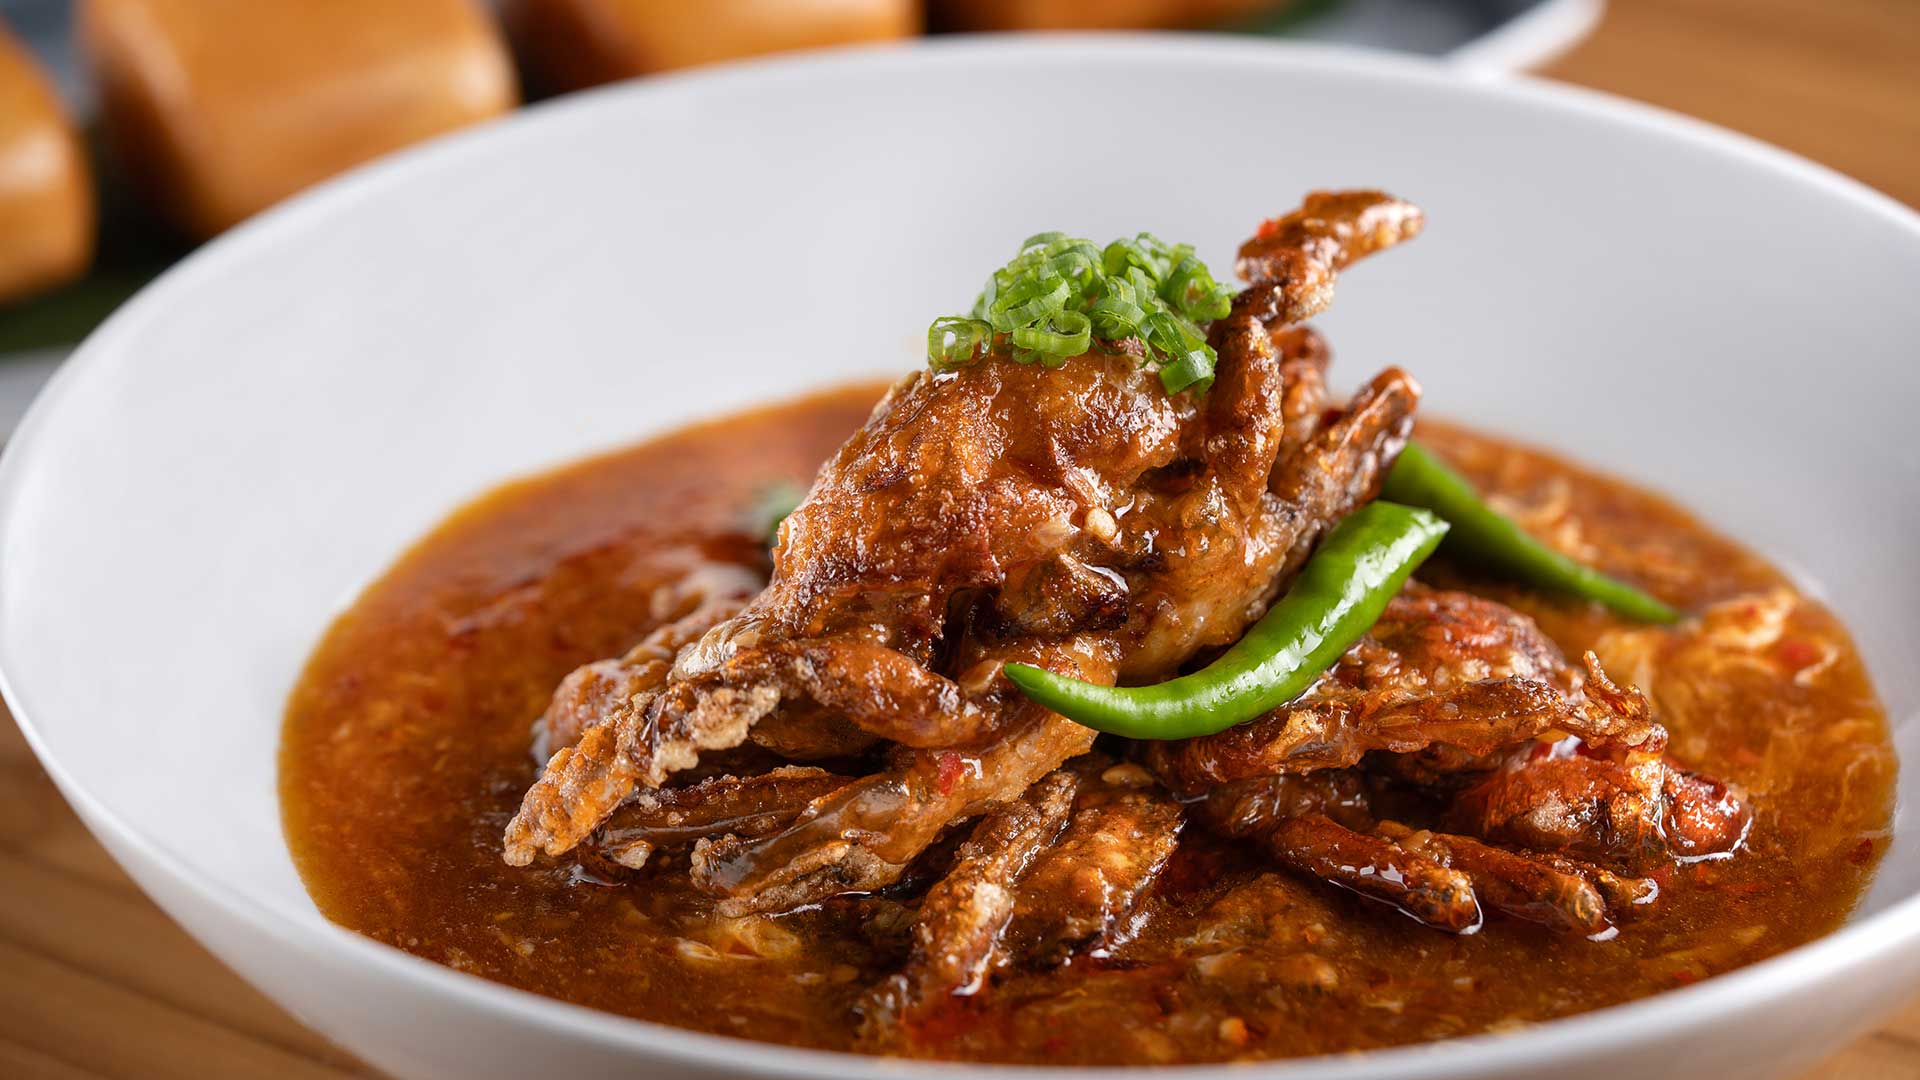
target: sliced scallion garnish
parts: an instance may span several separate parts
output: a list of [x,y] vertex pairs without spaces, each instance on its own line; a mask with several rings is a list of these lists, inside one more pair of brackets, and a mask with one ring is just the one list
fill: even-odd
[[1003,346],[1014,361],[1055,367],[1101,343],[1114,348],[1130,340],[1139,342],[1147,363],[1157,369],[1168,392],[1207,389],[1216,357],[1199,325],[1227,314],[1233,291],[1217,282],[1188,245],[1167,245],[1146,233],[1101,247],[1054,231],[1029,236],[1014,258],[988,278],[969,317],[949,316],[935,320],[928,331],[928,358],[935,370],[948,371],[967,366],[995,348]]
[[1045,325],[1033,325],[1017,327],[1010,333],[1010,339],[1016,347],[1063,358],[1085,353],[1091,344],[1091,320],[1088,315],[1075,311],[1062,311],[1052,316]]
[[928,332],[928,353],[931,366],[941,371],[958,369],[973,362],[983,348],[990,346],[993,331],[986,322],[978,319],[953,316],[936,319],[930,326]]

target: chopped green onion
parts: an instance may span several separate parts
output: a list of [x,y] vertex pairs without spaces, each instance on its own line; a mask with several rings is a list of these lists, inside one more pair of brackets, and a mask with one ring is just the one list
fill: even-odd
[[1186,256],[1179,260],[1169,271],[1160,289],[1160,295],[1177,309],[1184,310],[1188,304],[1189,293],[1195,282],[1196,270],[1210,284],[1211,278],[1203,264],[1194,256]]
[[1087,351],[1091,344],[1091,320],[1087,314],[1071,311],[1063,311],[1052,317],[1049,330],[1036,326],[1020,327],[1012,331],[1010,338],[1015,346],[1062,358],[1079,355]]
[[1112,285],[1118,287],[1092,305],[1088,310],[1094,330],[1105,340],[1118,341],[1138,336],[1140,324],[1146,319],[1148,313],[1135,300],[1130,284],[1123,280],[1115,280]]
[[1156,269],[1153,257],[1140,241],[1148,238],[1143,234],[1139,240],[1124,239],[1113,241],[1103,251],[1104,266],[1109,276],[1122,276],[1130,266],[1152,273]]
[[999,295],[987,311],[987,320],[995,330],[1004,333],[1047,317],[1063,309],[1073,292],[1070,281],[1056,274],[1049,273],[1042,277],[1025,279]]
[[1077,289],[1084,290],[1091,287],[1098,281],[1101,270],[1098,250],[1092,250],[1090,245],[1084,245],[1056,254],[1047,264],[1049,269],[1070,281]]
[[1231,299],[1227,290],[1216,284],[1206,266],[1195,257],[1189,255],[1180,259],[1171,270],[1161,289],[1161,296],[1189,319],[1203,321],[1224,317],[1229,310]]
[[1163,384],[1171,394],[1212,378],[1214,354],[1197,330],[1183,319],[1165,312],[1157,312],[1150,316],[1142,328],[1146,342],[1168,359],[1160,371]]
[[971,311],[972,317],[978,320],[985,320],[988,312],[998,296],[998,275],[993,275],[988,278]]
[[1206,360],[1199,352],[1187,354],[1174,362],[1160,367],[1159,372],[1164,387],[1170,393],[1177,393],[1190,388],[1202,393],[1211,385],[1213,378],[1211,361]]
[[1204,390],[1211,383],[1216,356],[1200,325],[1224,317],[1231,308],[1232,290],[1218,283],[1188,245],[1168,245],[1147,233],[1116,240],[1103,248],[1058,232],[1042,232],[1024,240],[1016,256],[987,279],[969,316],[937,319],[928,330],[928,356],[933,368],[944,371],[963,367],[996,348],[1005,348],[1014,362],[1056,367],[1100,344],[1109,352],[1129,351],[1116,347],[1137,340],[1147,364],[1158,369],[1167,391]]
[[1142,324],[1142,332],[1148,343],[1174,359],[1205,348],[1205,340],[1196,327],[1180,317],[1164,312],[1155,312]]
[[982,320],[959,317],[943,317],[931,323],[928,333],[929,361],[936,371],[956,370],[977,360],[983,348],[990,346],[992,335],[991,327]]

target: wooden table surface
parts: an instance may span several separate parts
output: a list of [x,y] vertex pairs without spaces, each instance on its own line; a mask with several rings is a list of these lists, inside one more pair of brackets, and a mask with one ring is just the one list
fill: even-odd
[[[237,979],[146,900],[76,820],[36,763],[12,722],[0,720],[0,1077],[288,1077],[370,1075],[366,1068],[309,1031]],[[1910,204],[1920,205],[1920,0],[1615,0],[1594,36],[1546,70],[1553,76],[1666,106],[1759,136],[1844,171]],[[1820,1079],[1920,1077],[1920,1001],[1915,1001],[1878,1031],[1849,1047],[1815,1072]]]

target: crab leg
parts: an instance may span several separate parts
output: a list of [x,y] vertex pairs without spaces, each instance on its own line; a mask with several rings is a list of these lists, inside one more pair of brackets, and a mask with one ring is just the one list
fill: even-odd
[[912,929],[912,954],[905,971],[890,977],[870,991],[861,1008],[865,1042],[891,1044],[910,1038],[915,1024],[944,1003],[974,994],[981,987],[997,957],[1002,933],[1017,908],[1013,885],[1060,831],[1071,809],[1080,777],[1070,770],[1055,770],[1020,796],[985,815],[958,851],[953,869],[926,894]]
[[1530,858],[1465,837],[1415,830],[1395,822],[1382,822],[1376,831],[1405,850],[1417,853],[1468,875],[1477,896],[1493,911],[1555,930],[1593,936],[1612,929],[1605,900],[1595,886],[1583,878]]
[[699,843],[694,850],[692,873],[695,886],[722,899],[717,907],[725,915],[785,910],[849,891],[868,891],[889,884],[950,824],[973,815],[991,803],[1016,796],[1047,772],[1091,747],[1092,731],[1039,709],[1035,715],[981,751],[927,750],[911,752],[900,767],[861,779],[812,803],[791,827],[757,841],[728,836]]
[[1336,275],[1355,261],[1417,236],[1425,221],[1419,208],[1378,190],[1309,193],[1298,210],[1267,222],[1239,250],[1235,271],[1250,284],[1240,303],[1259,312],[1264,322],[1286,324],[1304,322],[1330,305]]
[[694,680],[670,681],[667,666],[653,659],[635,670],[630,683],[602,690],[596,676],[575,681],[575,693],[600,701],[626,689],[630,694],[612,706],[606,722],[588,729],[574,745],[560,749],[527,793],[505,836],[505,859],[513,865],[526,865],[537,850],[556,857],[579,843],[636,790],[660,788],[671,774],[694,766],[703,752],[733,748],[745,741],[752,727],[790,697],[806,696],[875,734],[912,746],[950,746],[977,739],[996,729],[985,711],[963,697],[955,685],[894,650],[846,638],[826,638],[742,651],[710,673]]
[[1353,831],[1319,814],[1287,819],[1258,840],[1280,864],[1390,905],[1425,925],[1464,935],[1478,930],[1483,919],[1470,876],[1402,848],[1385,838]]
[[1128,788],[1103,781],[1082,796],[1080,805],[1055,844],[1042,853],[1016,889],[1013,923],[1007,934],[1013,951],[1028,961],[1044,965],[1059,964],[1090,941],[1112,944],[1127,934],[1126,925],[1172,855],[1184,820],[1181,806],[1159,790],[1138,766],[1122,765],[1107,772],[1132,770],[1144,784]]
[[[1466,915],[1467,899],[1487,910],[1564,932],[1593,936],[1611,930],[1616,918],[1658,895],[1651,881],[1632,880],[1566,858],[1501,849],[1472,836],[1438,833],[1391,821],[1374,821],[1367,803],[1367,780],[1356,770],[1330,770],[1236,782],[1214,789],[1198,805],[1212,829],[1225,835],[1253,839],[1284,865],[1390,903],[1423,922],[1457,932],[1469,932],[1477,923]],[[1435,868],[1447,870],[1456,877],[1435,874]]]
[[845,786],[852,779],[817,768],[785,766],[752,777],[716,776],[689,786],[637,793],[613,813],[589,841],[604,855],[627,868],[639,869],[658,848],[689,845],[708,836],[724,834],[759,836],[781,829],[798,816],[812,800]]

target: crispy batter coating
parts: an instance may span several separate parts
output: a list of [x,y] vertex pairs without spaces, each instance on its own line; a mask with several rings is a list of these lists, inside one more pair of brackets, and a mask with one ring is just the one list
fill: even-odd
[[1525,747],[1515,752],[1505,766],[1460,794],[1450,816],[1461,827],[1497,841],[1543,852],[1560,853],[1644,873],[1663,864],[1726,855],[1740,847],[1752,822],[1742,795],[1721,781],[1687,772],[1656,755],[1596,756],[1579,748],[1563,753],[1550,748]]
[[1589,656],[1585,677],[1570,667],[1532,620],[1497,603],[1464,593],[1433,590],[1414,584],[1394,599],[1374,629],[1299,699],[1250,722],[1210,736],[1149,746],[1146,759],[1173,790],[1193,794],[1216,784],[1275,773],[1352,766],[1374,750],[1406,755],[1438,745],[1455,752],[1484,755],[1553,731],[1571,732],[1595,743],[1657,749],[1666,739],[1643,695],[1614,686]]

